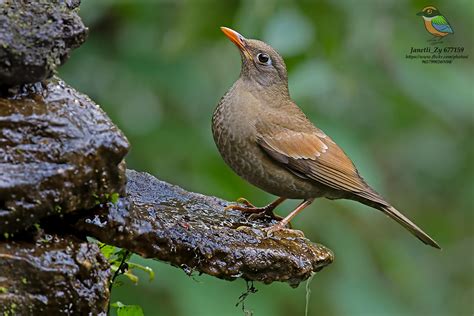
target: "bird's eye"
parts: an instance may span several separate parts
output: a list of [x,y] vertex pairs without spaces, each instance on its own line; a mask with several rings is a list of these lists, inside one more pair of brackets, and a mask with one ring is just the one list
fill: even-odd
[[258,55],[257,53],[257,60],[262,64],[269,65],[271,64],[271,60],[268,54],[263,53],[259,53]]
[[432,10],[430,9],[426,12],[429,14],[433,13],[432,12]]

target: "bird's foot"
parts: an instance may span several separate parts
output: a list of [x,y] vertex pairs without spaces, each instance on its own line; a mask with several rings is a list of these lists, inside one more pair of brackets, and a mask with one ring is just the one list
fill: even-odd
[[261,210],[260,212],[256,212],[250,215],[249,218],[250,219],[252,220],[269,218],[275,220],[279,221],[283,220],[284,217],[278,215],[273,212],[273,210],[266,209],[265,207],[260,207],[262,208],[256,208]]
[[256,208],[256,206],[254,205],[249,201],[245,198],[241,197],[239,198],[238,198],[236,202],[239,203],[246,205],[247,207]]
[[282,221],[274,225],[263,229],[267,237],[271,237],[275,232],[283,231],[287,231],[291,230],[291,235],[295,235],[301,237],[305,237],[303,232],[299,230],[293,230],[291,226],[291,223],[285,223]]
[[285,226],[281,224],[281,222],[278,223],[272,226],[265,228],[264,231],[265,232],[267,237],[268,237],[272,236],[275,232],[279,231],[285,228]]
[[[262,208],[259,208],[254,205],[246,199],[242,197],[238,198],[236,202],[239,203],[240,204],[230,204],[224,208],[225,211],[230,210],[238,210],[244,212],[251,213],[260,212]],[[238,205],[242,204],[246,206],[244,206]]]
[[281,230],[286,228],[287,224],[291,230],[291,227],[292,229],[290,222],[296,215],[313,202],[314,198],[310,198],[312,199],[307,199],[305,200],[286,217],[280,221],[276,224],[270,227],[265,229],[267,237],[271,236],[273,233]]
[[228,205],[224,210],[226,211],[231,209],[240,211],[244,213],[250,213],[252,214],[248,217],[252,220],[258,219],[269,218],[280,221],[284,218],[273,213],[273,211],[284,199],[281,198],[263,207],[257,207],[250,202],[246,199],[241,197],[242,198],[237,199],[237,202],[246,206],[235,204]]

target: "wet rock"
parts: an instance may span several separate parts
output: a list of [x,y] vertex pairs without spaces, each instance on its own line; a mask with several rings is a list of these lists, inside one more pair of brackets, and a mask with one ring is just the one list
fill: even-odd
[[230,210],[225,213],[224,208],[229,203],[217,198],[188,192],[176,186],[160,181],[148,174],[127,170],[127,190],[126,197],[122,198],[115,204],[109,203],[101,209],[96,209],[89,215],[75,223],[75,228],[85,234],[95,237],[103,242],[125,248],[145,257],[166,261],[189,272],[197,271],[228,280],[239,278],[264,282],[283,281],[296,286],[316,271],[331,263],[333,259],[333,253],[324,246],[312,243],[297,230],[285,230],[277,233],[272,237],[267,237],[262,229],[275,223],[271,220],[252,220],[241,212]]
[[77,8],[80,4],[80,0],[36,0],[32,1],[2,0],[0,4],[0,85],[14,85],[38,82],[50,76],[56,67],[64,63],[73,49],[81,45],[86,40],[87,30],[77,13]]
[[19,231],[35,223],[41,218],[54,214],[62,214],[94,207],[99,200],[108,199],[116,193],[122,193],[125,185],[125,168],[121,161],[128,151],[129,145],[125,137],[98,106],[86,96],[76,91],[57,78],[53,78],[42,84],[27,85],[7,97],[0,97],[0,236]]
[[106,315],[109,298],[109,283],[111,275],[108,262],[102,255],[97,245],[84,242],[70,236],[61,237],[54,235],[38,234],[38,236],[31,240],[0,241],[0,315]]

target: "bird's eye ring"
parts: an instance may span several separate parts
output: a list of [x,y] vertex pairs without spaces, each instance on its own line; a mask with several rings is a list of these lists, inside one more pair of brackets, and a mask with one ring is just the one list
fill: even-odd
[[257,55],[257,59],[259,63],[267,65],[271,65],[271,60],[268,54],[264,53],[258,53]]

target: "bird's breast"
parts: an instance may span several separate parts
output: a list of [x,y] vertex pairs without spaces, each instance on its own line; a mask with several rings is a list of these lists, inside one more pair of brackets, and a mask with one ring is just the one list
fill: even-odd
[[236,93],[235,89],[231,89],[221,100],[213,115],[212,129],[214,139],[218,149],[226,163],[237,173],[242,176],[254,172],[258,172],[252,162],[258,160],[255,144],[255,140],[256,132],[255,123],[259,110],[259,106],[256,100],[250,95],[246,95],[242,92]]
[[240,176],[252,184],[274,195],[292,198],[300,198],[315,197],[321,194],[319,190],[310,182],[300,178],[279,165],[265,154],[256,141],[257,132],[255,124],[260,115],[265,115],[265,108],[250,96],[240,94],[236,95],[231,89],[221,100],[213,115],[212,124],[213,137],[220,153],[225,162]]

